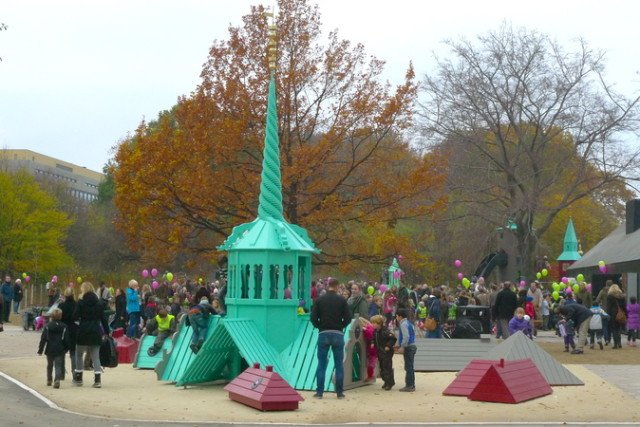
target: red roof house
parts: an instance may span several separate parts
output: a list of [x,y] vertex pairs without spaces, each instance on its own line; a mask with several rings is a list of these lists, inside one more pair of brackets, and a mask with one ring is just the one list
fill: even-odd
[[273,366],[267,366],[265,370],[260,369],[260,365],[256,363],[252,368],[248,368],[232,381],[223,388],[229,392],[229,398],[236,401],[263,411],[292,410],[298,409],[298,403],[305,399],[277,373],[273,372]]

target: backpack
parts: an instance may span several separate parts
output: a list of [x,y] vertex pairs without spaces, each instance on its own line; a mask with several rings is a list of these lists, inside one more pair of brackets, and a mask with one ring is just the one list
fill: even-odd
[[118,366],[118,355],[114,339],[108,335],[102,342],[100,348],[99,354],[101,367],[105,367],[114,368]]

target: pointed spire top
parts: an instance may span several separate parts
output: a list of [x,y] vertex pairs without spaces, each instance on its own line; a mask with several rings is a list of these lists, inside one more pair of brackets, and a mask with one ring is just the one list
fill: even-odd
[[573,224],[572,220],[570,217],[569,219],[566,230],[564,240],[564,244],[566,245],[570,243],[574,243],[577,245],[578,242],[575,230]]
[[269,30],[270,34],[269,39],[269,66],[271,71],[270,75],[264,150],[263,159],[258,212],[258,217],[265,219],[270,217],[279,220],[283,220],[282,192],[281,179],[279,146],[278,129],[278,122],[276,98],[275,81],[275,25],[270,25]]

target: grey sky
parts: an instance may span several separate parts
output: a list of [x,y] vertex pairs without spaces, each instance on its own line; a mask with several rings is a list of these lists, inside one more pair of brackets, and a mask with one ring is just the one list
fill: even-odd
[[[180,95],[189,94],[199,82],[199,75],[213,39],[226,39],[228,24],[241,25],[241,18],[257,0],[175,0],[48,1],[40,0],[3,0],[0,6],[0,21],[8,25],[8,30],[0,33],[0,148],[26,148],[99,171],[113,154],[111,148],[135,129],[142,119],[153,120],[159,111],[171,108]],[[606,50],[609,81],[614,82],[618,90],[630,96],[640,90],[640,22],[640,1],[584,1],[564,0],[528,2],[506,1],[461,1],[435,2],[420,0],[396,0],[392,2],[375,0],[320,0],[324,30],[338,28],[341,37],[364,44],[369,53],[387,61],[386,78],[398,83],[411,59],[419,76],[429,71],[432,50],[443,54],[441,40],[463,35],[470,38],[496,28],[505,21],[549,34],[567,47],[578,37],[583,37],[593,48]]]

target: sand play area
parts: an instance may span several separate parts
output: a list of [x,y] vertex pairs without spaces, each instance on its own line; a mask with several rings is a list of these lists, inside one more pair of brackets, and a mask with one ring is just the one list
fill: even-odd
[[[304,399],[298,410],[285,412],[262,412],[230,400],[223,388],[223,384],[209,384],[183,388],[157,381],[155,371],[134,369],[131,365],[122,364],[103,373],[103,389],[91,389],[92,375],[86,371],[84,387],[72,387],[70,374],[57,391],[45,385],[46,358],[36,355],[39,333],[22,331],[18,326],[5,325],[5,330],[0,337],[0,371],[32,388],[62,408],[82,414],[92,414],[115,419],[191,421],[196,422],[246,422],[310,424],[338,423],[477,422],[593,422],[597,421],[618,422],[640,422],[639,401],[580,364],[565,364],[567,368],[584,382],[584,386],[554,386],[552,394],[518,404],[475,402],[463,397],[442,396],[442,392],[455,377],[455,373],[416,373],[416,393],[401,393],[396,390],[403,385],[402,356],[396,355],[394,362],[397,387],[390,391],[381,390],[381,380],[371,385],[346,391],[347,399],[337,400],[334,393],[327,393],[322,400],[313,399],[311,392],[300,392]],[[606,363],[609,358],[615,363],[632,363],[640,357],[640,350],[626,346],[619,351],[587,351],[583,359],[571,358],[562,353],[561,343],[546,342],[539,344],[561,362],[579,360],[584,363]]]

